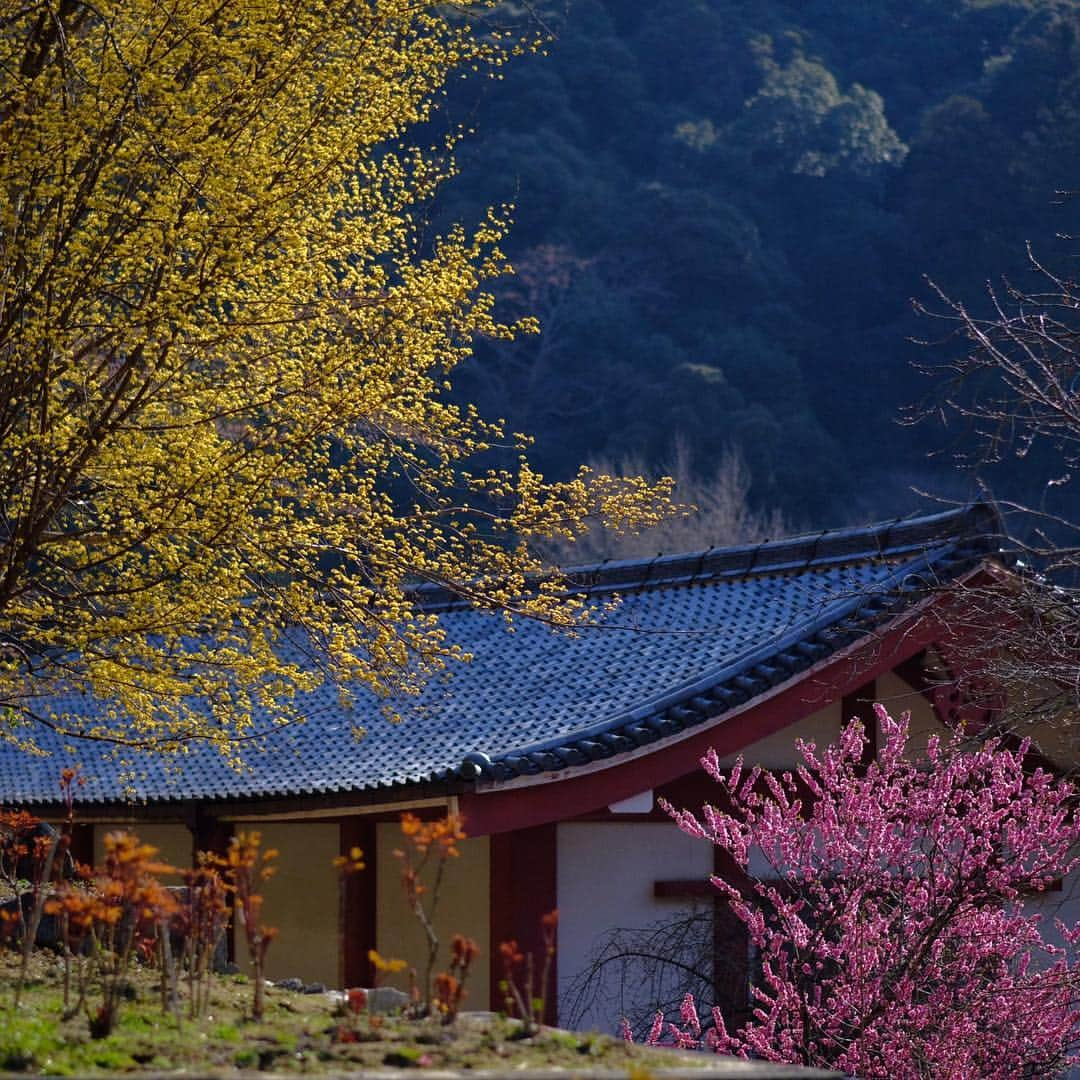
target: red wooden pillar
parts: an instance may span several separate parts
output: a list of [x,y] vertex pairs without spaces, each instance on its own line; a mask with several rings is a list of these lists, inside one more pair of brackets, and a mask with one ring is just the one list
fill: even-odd
[[374,822],[351,816],[340,821],[340,854],[348,857],[353,848],[361,848],[365,870],[344,876],[340,890],[339,938],[343,987],[373,986],[373,974],[367,954],[376,947],[376,828]]
[[[517,941],[520,952],[533,955],[536,978],[540,978],[544,960],[544,948],[541,917],[557,908],[557,843],[556,824],[545,825],[490,835],[490,872],[491,1008],[498,1011],[505,1009],[505,1001],[498,985],[505,977],[499,954],[499,944],[504,941]],[[549,986],[543,990],[546,997],[545,1022],[553,1025],[557,1019],[557,953],[551,969]]]

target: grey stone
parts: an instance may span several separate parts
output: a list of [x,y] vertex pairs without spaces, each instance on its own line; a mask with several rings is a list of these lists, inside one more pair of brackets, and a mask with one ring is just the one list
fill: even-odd
[[296,992],[303,992],[305,988],[303,981],[297,978],[289,978],[280,980],[273,984],[279,989]]
[[391,987],[385,986],[367,989],[367,1002],[368,1010],[373,1013],[388,1013],[405,1007],[409,1002],[409,994]]
[[305,994],[319,994],[327,992],[327,987],[322,983],[317,981],[303,986],[302,992]]

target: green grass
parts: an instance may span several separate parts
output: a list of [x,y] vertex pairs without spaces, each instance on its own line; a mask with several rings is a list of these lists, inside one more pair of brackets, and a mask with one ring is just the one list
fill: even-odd
[[[525,1039],[518,1023],[501,1018],[462,1017],[452,1025],[390,1017],[351,1016],[323,995],[305,995],[267,987],[265,1020],[257,1023],[250,1019],[252,987],[247,978],[215,977],[206,1016],[193,1021],[186,1018],[186,1001],[181,1000],[178,1014],[161,1012],[157,972],[135,970],[114,1031],[105,1038],[91,1039],[86,1012],[63,1020],[62,965],[51,953],[36,953],[19,1010],[12,1009],[18,961],[14,953],[0,949],[0,1072],[26,1075],[91,1076],[109,1073],[182,1072],[224,1077],[237,1070],[316,1074],[390,1067],[421,1071],[426,1068],[507,1070],[560,1067],[572,1071],[589,1065],[646,1077],[652,1068],[710,1064],[708,1056],[649,1050],[603,1036],[545,1029]],[[100,993],[91,988],[86,1006],[96,1010]]]

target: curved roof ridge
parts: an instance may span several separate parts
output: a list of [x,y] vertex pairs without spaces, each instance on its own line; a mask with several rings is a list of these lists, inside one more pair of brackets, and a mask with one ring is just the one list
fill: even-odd
[[[1000,512],[994,503],[981,500],[936,513],[913,515],[861,526],[830,529],[750,544],[587,564],[559,568],[559,572],[567,579],[569,592],[595,594],[612,591],[696,583],[717,577],[745,577],[825,566],[870,558],[890,559],[922,552],[941,544],[965,540],[985,542],[989,551],[1005,534]],[[442,584],[431,583],[414,586],[413,594],[426,609],[444,609],[469,602]]]

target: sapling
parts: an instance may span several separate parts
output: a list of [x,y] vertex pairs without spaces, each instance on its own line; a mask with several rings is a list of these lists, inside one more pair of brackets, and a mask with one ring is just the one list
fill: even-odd
[[210,854],[200,851],[195,867],[182,872],[183,896],[177,916],[182,942],[178,966],[187,972],[189,1017],[193,1019],[203,1014],[209,1002],[210,980],[214,953],[226,929],[229,916],[228,889],[221,875],[220,859]]
[[558,918],[558,910],[554,909],[540,917],[543,953],[539,983],[535,981],[536,973],[533,952],[522,953],[516,940],[500,942],[499,953],[503,968],[503,978],[500,982],[507,1013],[511,1015],[516,1012],[523,1022],[525,1035],[531,1035],[538,1030],[546,1014],[549,986],[556,950]]
[[167,888],[160,883],[158,875],[176,873],[173,867],[156,861],[157,848],[141,843],[133,833],[116,832],[105,836],[105,858],[97,880],[97,890],[93,897],[91,936],[101,982],[102,1002],[96,1013],[89,1018],[91,1035],[98,1039],[112,1033],[127,984],[127,974],[132,957],[147,930],[154,935],[176,910],[176,902]]
[[[54,913],[57,918],[64,959],[63,993],[65,1014],[70,1009],[70,982],[72,955],[72,929],[69,925],[74,913],[75,919],[82,919],[82,925],[75,927],[74,936],[81,942],[88,930],[90,922],[86,907],[77,902],[54,905]],[[80,771],[80,766],[64,768],[61,773],[59,784],[65,808],[65,819],[62,827],[63,845],[63,855],[68,856],[72,847],[75,820],[74,799],[76,788],[84,786],[86,782]],[[81,867],[72,862],[72,876],[87,879],[90,872],[89,867]],[[62,871],[57,875],[60,889],[65,889],[69,875]]]
[[[84,1007],[86,990],[85,967],[85,947],[91,938],[100,899],[87,889],[93,874],[92,868],[77,863],[75,870],[76,882],[63,881],[45,906],[45,912],[57,917],[63,951],[63,1019],[68,1020]],[[71,1002],[71,972],[73,959],[75,963],[78,995],[74,1003]]]
[[[440,943],[435,927],[435,913],[437,909],[445,870],[448,860],[459,856],[458,843],[466,838],[460,816],[452,814],[434,821],[425,822],[415,815],[407,812],[401,815],[401,831],[406,842],[405,847],[394,851],[402,866],[401,882],[407,905],[417,920],[424,934],[427,946],[422,992],[424,1011],[430,1011],[433,999],[433,974]],[[423,878],[433,860],[434,867],[430,889]]]
[[472,964],[479,955],[480,950],[476,942],[472,939],[460,934],[454,934],[451,945],[451,961],[449,970],[438,974],[435,979],[434,1011],[440,1015],[444,1023],[449,1024],[455,1020],[466,995],[466,984]]
[[261,921],[263,898],[255,889],[273,875],[276,869],[272,864],[278,853],[273,849],[261,851],[261,834],[257,831],[237,833],[231,840],[225,861],[227,878],[233,891],[242,922],[254,970],[253,1019],[259,1021],[263,1019],[265,998],[263,977],[266,953],[277,932],[275,928],[264,925]]

